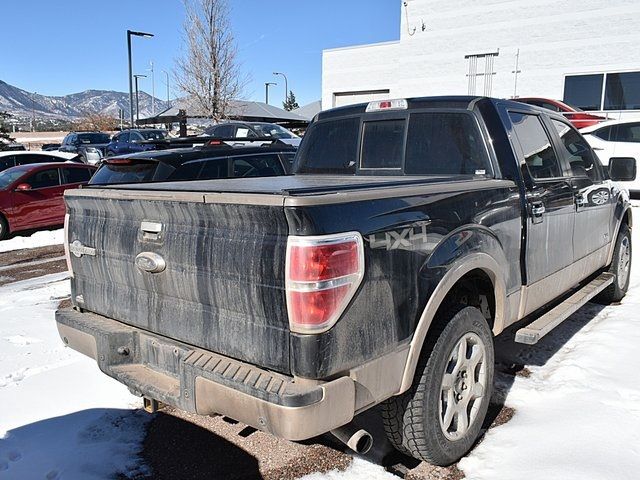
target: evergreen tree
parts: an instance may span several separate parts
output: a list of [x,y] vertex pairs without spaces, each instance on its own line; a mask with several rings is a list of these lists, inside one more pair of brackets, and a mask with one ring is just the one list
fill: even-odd
[[293,91],[289,91],[289,92],[286,99],[283,103],[283,107],[286,111],[290,111],[299,108],[299,106],[296,100],[295,93],[294,95]]
[[7,143],[13,140],[9,134],[9,129],[5,121],[7,118],[11,117],[11,114],[4,112],[0,112],[0,143]]

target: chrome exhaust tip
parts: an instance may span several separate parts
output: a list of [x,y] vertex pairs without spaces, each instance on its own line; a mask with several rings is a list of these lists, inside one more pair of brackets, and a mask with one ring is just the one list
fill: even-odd
[[373,445],[373,438],[371,434],[365,430],[358,427],[352,424],[348,424],[331,431],[331,434],[358,454],[365,454],[370,451]]

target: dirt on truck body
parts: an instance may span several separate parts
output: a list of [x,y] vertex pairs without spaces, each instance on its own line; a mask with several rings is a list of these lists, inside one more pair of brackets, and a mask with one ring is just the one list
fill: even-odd
[[493,385],[495,335],[521,320],[515,341],[534,343],[592,297],[611,302],[623,297],[629,284],[631,214],[628,195],[614,183],[584,139],[561,115],[526,105],[480,97],[440,97],[381,101],[320,112],[303,140],[291,176],[91,187],[66,194],[68,251],[72,270],[72,308],[57,311],[58,328],[65,343],[95,359],[101,370],[147,398],[200,414],[222,414],[289,440],[304,440],[330,431],[358,452],[371,447],[370,434],[350,424],[354,416],[380,403],[387,437],[398,450],[439,465],[451,464],[473,447],[486,414]]

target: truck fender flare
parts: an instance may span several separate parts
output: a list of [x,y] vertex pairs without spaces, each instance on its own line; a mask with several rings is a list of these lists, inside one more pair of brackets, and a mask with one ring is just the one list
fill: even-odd
[[622,212],[620,216],[620,221],[617,222],[614,234],[612,237],[607,258],[606,266],[610,265],[613,260],[616,242],[622,222],[622,220],[627,214],[629,219],[628,226],[631,230],[633,221],[632,220],[632,209],[629,204]]
[[422,348],[436,313],[442,302],[452,288],[464,275],[473,270],[480,269],[488,275],[494,287],[495,305],[495,316],[493,330],[494,335],[501,332],[508,316],[508,305],[506,293],[506,287],[499,264],[488,254],[479,252],[473,252],[459,259],[456,266],[448,271],[439,283],[430,297],[417,325],[416,329],[409,346],[409,351],[405,365],[399,394],[404,392],[411,387]]

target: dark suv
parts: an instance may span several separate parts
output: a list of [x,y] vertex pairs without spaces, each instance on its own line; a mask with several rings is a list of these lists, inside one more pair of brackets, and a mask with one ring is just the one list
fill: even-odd
[[226,122],[211,126],[204,130],[203,135],[222,138],[256,138],[261,137],[277,139],[284,143],[295,146],[299,146],[301,138],[285,128],[275,123],[259,122],[226,121]]
[[186,148],[139,153],[128,156],[107,157],[89,184],[113,184],[200,180],[227,178],[282,176],[291,172],[296,149],[287,145],[239,146],[234,147],[223,144],[196,148]]
[[155,145],[151,144],[145,144],[142,142],[157,140],[165,140],[168,136],[168,131],[160,129],[127,129],[113,136],[110,143],[106,147],[106,156],[120,155],[141,152],[156,149]]
[[90,132],[70,132],[64,139],[58,151],[78,154],[84,163],[95,164],[99,163],[105,155],[105,149],[110,140],[109,134],[97,131]]

